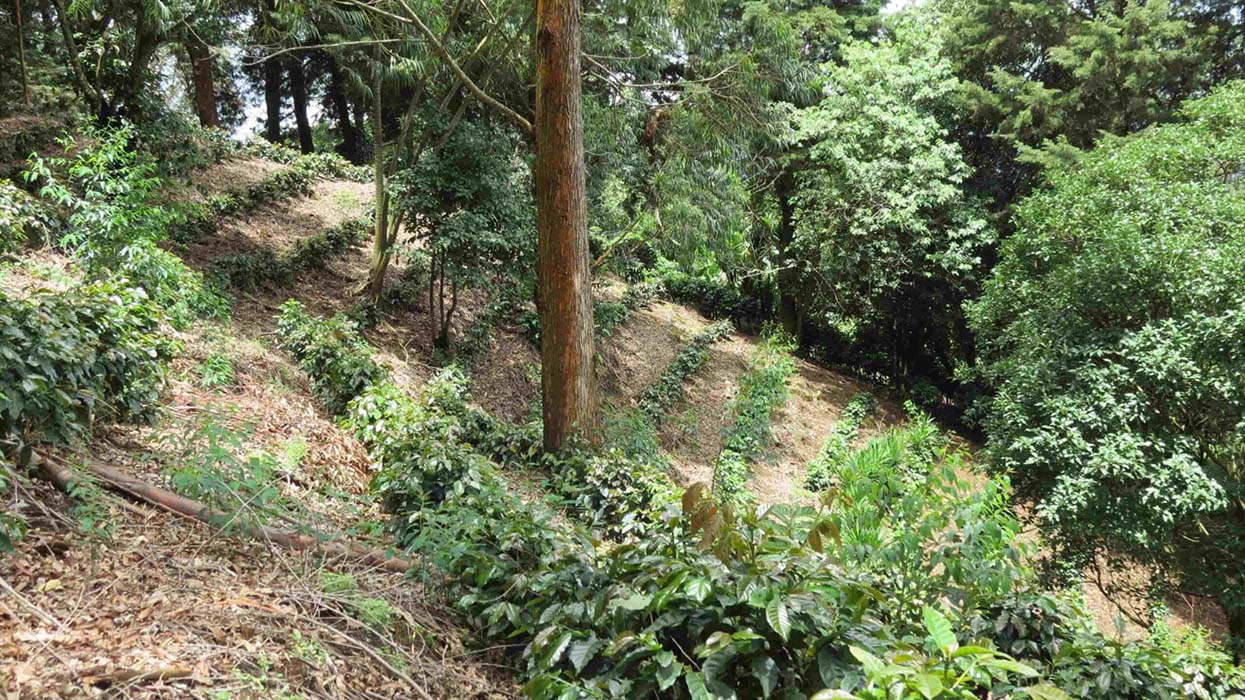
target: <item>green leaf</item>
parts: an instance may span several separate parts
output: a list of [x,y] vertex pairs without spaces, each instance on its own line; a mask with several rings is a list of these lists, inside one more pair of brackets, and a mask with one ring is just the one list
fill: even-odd
[[1027,677],[1036,677],[1038,672],[1029,666],[1008,658],[997,658],[987,661],[986,665],[1021,675]]
[[764,699],[770,696],[777,685],[778,679],[778,670],[777,665],[771,657],[767,656],[753,658],[751,665],[752,674],[760,683]]
[[865,650],[855,646],[849,646],[849,651],[861,664],[867,674],[875,674],[881,672],[886,666],[885,662],[880,658]]
[[944,654],[954,653],[958,648],[958,642],[952,630],[950,621],[939,611],[929,606],[925,606],[923,610],[923,621],[930,638]]
[[1036,700],[1071,700],[1069,695],[1059,688],[1049,683],[1044,682],[1025,689],[1030,697]]
[[666,666],[659,666],[656,671],[656,675],[659,690],[664,691],[672,687],[684,670],[683,664],[678,662],[674,662]]
[[688,581],[685,585],[685,592],[689,597],[698,602],[703,602],[709,594],[711,590],[711,584],[706,578],[695,578]]
[[944,687],[941,678],[936,675],[927,673],[923,673],[916,676],[916,682],[918,690],[925,699],[931,700],[942,693]]
[[683,676],[692,700],[712,700],[712,696],[705,684],[705,680],[699,672],[693,671],[689,671]]
[[785,641],[789,638],[791,631],[791,625],[788,608],[780,596],[775,596],[769,603],[766,608],[766,618],[770,625],[780,636]]
[[575,640],[570,646],[568,656],[569,660],[577,673],[582,672],[587,663],[594,657],[599,644],[595,639]]

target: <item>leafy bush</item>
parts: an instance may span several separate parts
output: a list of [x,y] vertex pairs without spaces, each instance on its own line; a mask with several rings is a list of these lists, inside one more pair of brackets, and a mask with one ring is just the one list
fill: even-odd
[[746,485],[750,475],[750,463],[759,458],[770,440],[770,421],[772,412],[781,406],[787,399],[787,382],[796,367],[790,353],[794,346],[789,339],[779,334],[774,334],[765,339],[752,358],[749,370],[741,379],[737,395],[731,405],[732,421],[725,429],[722,449],[715,464],[713,485],[715,496],[724,503],[738,503],[751,500]]
[[1245,189],[1240,184],[1245,153],[1245,84],[1238,81],[1184,107],[1184,122],[1151,128],[1132,137],[1107,139],[1073,165],[1048,169],[1049,186],[1025,200],[1016,211],[1017,233],[1003,246],[1000,262],[980,299],[968,308],[982,350],[976,375],[995,391],[985,404],[989,449],[999,468],[1015,472],[1038,499],[1038,512],[1060,546],[1083,550],[1106,546],[1123,547],[1177,566],[1187,587],[1217,597],[1227,610],[1236,636],[1245,640],[1245,572],[1239,550],[1245,531],[1240,505],[1245,461],[1245,351]]
[[682,348],[656,381],[639,396],[639,407],[655,424],[660,423],[667,410],[683,396],[683,383],[708,359],[708,349],[713,343],[730,334],[733,329],[732,325],[726,322],[721,322],[710,325],[696,334],[688,344]]
[[870,392],[861,392],[854,396],[845,407],[841,416],[834,426],[815,459],[808,465],[805,486],[811,491],[821,491],[829,485],[832,470],[846,458],[864,420],[876,405],[876,398]]
[[0,255],[11,252],[28,243],[35,234],[47,232],[49,228],[45,213],[32,197],[8,180],[0,180]]
[[117,282],[99,282],[56,293],[40,291],[23,300],[0,296],[0,438],[13,450],[39,441],[66,443],[83,434],[97,418],[140,419],[150,417],[163,374],[162,363],[171,355],[172,345],[157,334],[161,315],[143,291]]
[[359,337],[354,323],[341,314],[328,319],[318,319],[309,315],[298,301],[290,300],[282,304],[277,326],[280,345],[293,355],[310,378],[317,395],[327,406],[332,413],[340,413],[348,403],[372,384],[384,378],[387,372],[373,360],[369,346]]
[[175,324],[183,324],[191,315],[222,315],[228,307],[226,301],[205,286],[202,276],[185,265],[180,259],[156,246],[165,236],[171,215],[153,203],[159,182],[154,165],[129,147],[135,133],[133,126],[124,122],[112,129],[90,129],[77,139],[67,137],[61,141],[68,155],[52,159],[34,158],[25,177],[41,183],[40,195],[67,212],[60,244],[81,261],[89,277],[98,280],[120,275],[143,288]]

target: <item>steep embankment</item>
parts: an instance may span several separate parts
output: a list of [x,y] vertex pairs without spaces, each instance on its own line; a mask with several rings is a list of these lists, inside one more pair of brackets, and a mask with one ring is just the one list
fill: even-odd
[[[367,493],[371,470],[365,450],[324,412],[302,373],[274,348],[270,334],[276,305],[293,295],[333,312],[351,303],[350,287],[366,267],[366,254],[357,244],[280,279],[233,291],[232,318],[198,321],[181,330],[166,329],[181,346],[170,366],[157,420],[150,426],[102,426],[82,448],[46,456],[68,465],[100,462],[233,513],[224,531],[89,487],[71,499],[41,480],[19,483],[12,496],[31,528],[14,553],[0,560],[0,687],[18,698],[127,697],[265,698],[278,697],[369,698],[386,697],[484,698],[513,696],[509,681],[464,648],[459,631],[438,598],[420,584],[349,559],[327,559],[229,535],[254,524],[325,533],[384,548],[379,507]],[[216,222],[213,234],[173,248],[199,270],[211,274],[222,260],[267,251],[274,260],[293,260],[296,247],[368,211],[370,188],[354,182],[319,180],[305,196],[283,197]],[[264,160],[239,157],[194,173],[190,183],[167,192],[171,200],[190,202],[255,186],[287,168]],[[65,289],[79,273],[72,260],[48,250],[26,251],[0,275],[6,293],[24,295],[39,289]],[[420,332],[381,325],[376,336],[395,339]]]

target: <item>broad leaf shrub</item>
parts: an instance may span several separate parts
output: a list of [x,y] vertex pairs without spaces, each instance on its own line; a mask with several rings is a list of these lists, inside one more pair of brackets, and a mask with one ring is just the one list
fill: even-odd
[[1234,637],[1245,641],[1245,507],[1245,382],[1245,165],[1245,83],[1236,81],[1182,108],[1183,122],[1153,127],[1131,137],[1107,139],[1072,165],[1047,169],[1047,186],[1024,201],[1016,210],[1017,232],[1003,246],[999,262],[980,299],[968,307],[981,352],[975,375],[994,391],[984,407],[989,450],[999,468],[1018,474],[1018,485],[1037,497],[1037,511],[1058,546],[1080,552],[1123,547],[1173,567],[1185,588],[1216,597],[1226,609]]
[[[554,508],[565,502],[526,501],[511,493],[497,468],[540,464],[538,431],[530,426],[504,426],[469,406],[464,375],[451,366],[428,382],[417,398],[384,381],[371,382],[346,408],[345,422],[369,449],[380,468],[373,484],[393,517],[391,526],[400,543],[440,569],[450,598],[490,645],[506,644],[535,698],[935,698],[1229,698],[1241,682],[1239,671],[1213,652],[1168,654],[1144,644],[1110,645],[1094,632],[1080,611],[1029,591],[1034,576],[1022,566],[1005,480],[974,489],[956,476],[959,458],[940,449],[913,450],[911,460],[848,460],[818,506],[736,510],[707,499],[702,485],[685,494],[681,508],[636,518],[629,536],[606,541]],[[598,462],[604,473],[630,475],[630,462]],[[342,352],[354,342],[301,343]],[[613,503],[610,517],[622,518],[633,505]],[[350,330],[321,323],[319,331],[352,336]],[[343,393],[357,384],[346,378]]]
[[812,491],[822,491],[829,483],[831,471],[849,455],[852,443],[856,438],[865,419],[877,404],[876,398],[870,392],[862,392],[855,395],[848,403],[823,444],[816,458],[808,465],[805,486]]
[[61,292],[38,291],[23,300],[0,295],[0,438],[9,452],[39,442],[66,443],[84,434],[96,419],[143,419],[151,416],[163,374],[163,362],[171,356],[173,346],[159,335],[160,311],[141,289],[130,287],[122,281],[92,283]]
[[713,485],[715,496],[724,503],[743,503],[751,500],[751,495],[747,488],[752,462],[761,457],[771,438],[770,431],[771,416],[788,398],[787,383],[795,368],[794,359],[791,354],[795,344],[781,333],[771,333],[760,345],[751,360],[749,369],[741,379],[737,394],[730,407],[732,419],[724,430],[723,446],[715,464]]
[[49,229],[46,214],[36,200],[9,180],[3,178],[0,182],[0,255],[11,253],[29,242],[38,234],[46,234]]
[[373,361],[370,347],[358,334],[356,325],[344,315],[339,314],[327,319],[312,317],[297,300],[289,300],[282,305],[277,324],[277,331],[281,347],[292,354],[309,377],[317,395],[333,413],[341,413],[348,403],[372,384],[386,376],[386,371]]
[[25,177],[40,184],[40,196],[64,213],[59,245],[74,255],[82,264],[89,278],[97,281],[119,275],[144,289],[175,325],[183,325],[195,316],[219,316],[228,311],[227,301],[206,286],[202,276],[156,244],[165,238],[171,215],[153,202],[159,181],[153,164],[128,147],[134,136],[134,126],[124,122],[115,128],[89,129],[79,138],[66,137],[61,143],[68,155],[49,159],[34,156]]
[[655,424],[659,424],[672,406],[684,396],[683,385],[690,376],[705,363],[708,357],[709,346],[730,334],[733,329],[731,323],[722,321],[712,324],[695,335],[678,353],[665,369],[660,377],[639,396],[639,408]]
[[[389,507],[396,510],[399,540],[448,574],[449,596],[490,644],[509,643],[534,698],[921,697],[954,698],[1067,698],[1057,681],[1085,697],[1226,697],[1239,677],[1221,658],[1213,679],[1201,664],[1162,663],[1163,657],[1144,645],[1110,646],[1086,624],[1073,630],[1060,621],[1046,638],[1064,640],[1057,652],[1041,649],[1030,662],[1013,658],[998,646],[1003,641],[1024,652],[1032,648],[1015,642],[1045,620],[1014,591],[1032,578],[1021,564],[1004,482],[979,493],[955,478],[953,462],[916,474],[862,470],[860,499],[878,491],[888,495],[879,503],[861,504],[848,497],[828,498],[817,508],[782,507],[737,513],[713,504],[700,488],[687,494],[682,514],[671,512],[640,537],[605,546],[540,502],[526,503],[507,490],[493,463],[463,441],[458,383],[445,375],[430,385],[430,395],[414,401],[376,386],[354,404],[361,412],[374,396],[407,404],[402,439],[383,439],[389,459],[379,480]],[[1105,693],[1081,692],[1104,672]],[[392,413],[366,430],[403,424]],[[931,609],[927,601],[943,601],[946,613]]]

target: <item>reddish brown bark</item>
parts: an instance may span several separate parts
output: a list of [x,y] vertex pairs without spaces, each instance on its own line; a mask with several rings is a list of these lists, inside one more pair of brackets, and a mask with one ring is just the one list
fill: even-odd
[[213,77],[213,59],[209,47],[199,37],[192,35],[184,43],[192,65],[192,78],[197,116],[202,127],[219,127],[219,119]]
[[578,0],[541,0],[537,1],[535,153],[535,186],[538,232],[538,302],[541,324],[542,388],[545,449],[553,451],[562,449],[573,436],[595,442],[599,424],[593,331],[593,317],[587,231],[587,214],[581,102]]

